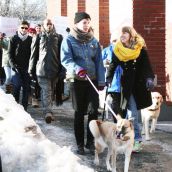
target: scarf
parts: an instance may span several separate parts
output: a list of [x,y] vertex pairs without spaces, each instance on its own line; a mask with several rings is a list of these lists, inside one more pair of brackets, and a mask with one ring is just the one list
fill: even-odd
[[83,32],[77,28],[75,28],[77,27],[73,28],[73,30],[71,34],[73,37],[81,43],[87,43],[88,42],[94,37],[92,29],[89,30],[89,32]]
[[145,46],[145,43],[143,38],[141,37],[137,37],[135,42],[133,43],[132,48],[133,49],[125,47],[124,46],[121,41],[117,41],[117,42],[114,48],[114,52],[117,57],[120,61],[126,62],[130,60],[134,60],[138,58],[140,54],[140,52],[143,46]]
[[28,35],[29,34],[22,35],[21,32],[18,31],[18,35],[21,40],[23,41],[27,39]]

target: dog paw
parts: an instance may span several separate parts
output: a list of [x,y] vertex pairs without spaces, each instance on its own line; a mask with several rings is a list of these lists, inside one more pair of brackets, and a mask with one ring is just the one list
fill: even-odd
[[94,163],[97,167],[99,164],[99,160],[95,159],[97,160],[94,160]]
[[146,141],[150,141],[151,139],[151,137],[146,137],[145,139]]
[[112,169],[110,165],[111,164],[107,164],[107,171],[112,171]]
[[112,169],[112,172],[116,172],[116,169]]
[[150,133],[154,133],[155,131],[155,129],[152,129],[151,128]]

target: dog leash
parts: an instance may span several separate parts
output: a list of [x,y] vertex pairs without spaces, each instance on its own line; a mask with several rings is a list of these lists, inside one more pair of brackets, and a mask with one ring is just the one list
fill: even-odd
[[[99,91],[98,90],[93,83],[87,74],[86,73],[86,77],[95,90],[99,96]],[[104,101],[104,105],[105,103],[106,105],[115,118],[117,119],[117,115],[115,113],[106,101]]]
[[[104,121],[105,115],[105,110],[106,104],[104,103],[103,111],[102,116],[102,121]],[[108,86],[107,86],[105,95],[105,99],[104,101],[105,103],[107,98],[108,92]]]

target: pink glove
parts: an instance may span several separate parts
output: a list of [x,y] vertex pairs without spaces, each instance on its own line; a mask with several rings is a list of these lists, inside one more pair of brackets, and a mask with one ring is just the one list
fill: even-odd
[[77,71],[76,70],[76,74],[81,78],[85,78],[87,73],[85,69],[81,68]]

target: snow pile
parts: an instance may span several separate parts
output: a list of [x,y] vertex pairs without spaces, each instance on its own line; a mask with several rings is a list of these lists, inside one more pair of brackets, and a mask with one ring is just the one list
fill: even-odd
[[25,112],[22,106],[16,103],[12,95],[6,94],[0,88],[0,107],[1,105],[0,112],[0,151],[2,162],[3,172],[82,172],[93,172],[93,170],[78,163],[79,158],[72,153],[69,147],[60,147],[54,143],[47,139],[41,131],[39,127],[27,112]]

